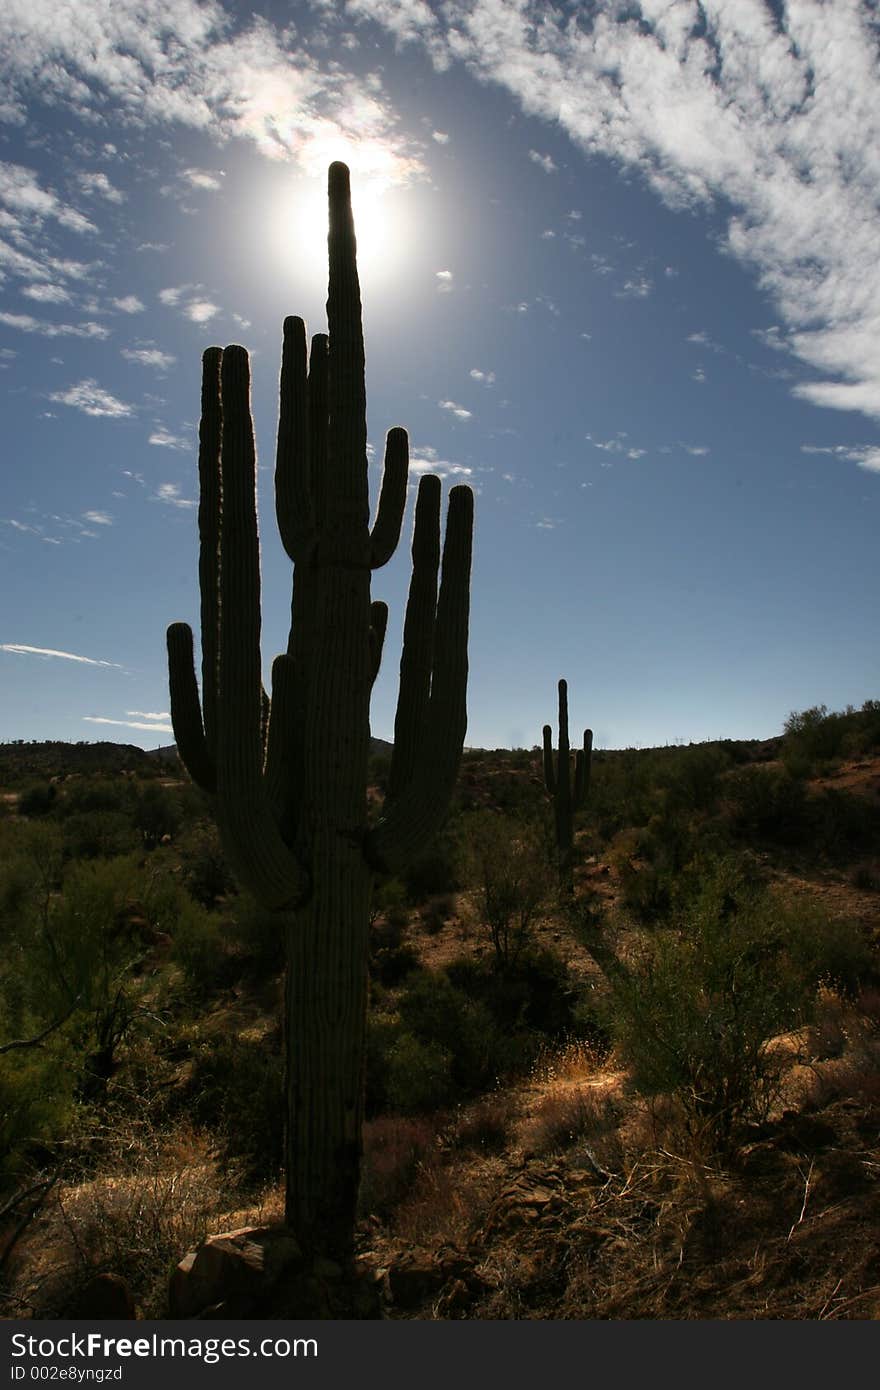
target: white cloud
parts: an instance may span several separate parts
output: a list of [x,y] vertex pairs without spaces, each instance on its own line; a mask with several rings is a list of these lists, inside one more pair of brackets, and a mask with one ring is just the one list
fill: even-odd
[[698,7],[692,0],[646,0],[633,4],[534,6],[522,0],[460,0],[437,9],[431,22],[406,22],[404,1],[358,2],[393,32],[424,39],[438,65],[462,61],[474,73],[509,90],[527,114],[560,126],[581,149],[637,171],[670,208],[717,207],[727,220],[725,249],[755,272],[760,288],[774,300],[791,352],[824,378],[795,385],[795,394],[818,405],[880,417],[880,202],[880,73],[877,61],[876,6],[868,0],[802,0],[782,6],[765,0],[713,0]]
[[880,473],[880,446],[874,445],[847,445],[823,446],[801,445],[802,452],[812,454],[824,454],[856,463],[860,467],[868,471]]
[[179,484],[168,482],[159,485],[155,495],[155,500],[180,508],[192,508],[197,506],[196,502],[192,500],[181,498],[180,493],[181,489]]
[[[109,725],[154,732],[172,734],[174,729],[170,723],[146,722],[139,722],[131,720],[124,720],[98,716],[83,716],[83,722],[89,722],[102,725]],[[170,719],[170,715],[165,717]]]
[[113,526],[113,521],[112,517],[108,512],[93,510],[82,513],[84,519],[93,524],[107,526]]
[[436,287],[439,293],[447,293],[452,291],[454,278],[453,272],[447,269],[443,269],[435,272],[435,277],[438,283]]
[[97,385],[95,380],[87,379],[62,391],[51,393],[50,400],[67,405],[93,417],[124,418],[134,414],[133,407],[119,400]]
[[699,445],[694,445],[682,444],[681,446],[690,456],[699,457],[707,456],[710,451],[709,446]]
[[637,275],[627,279],[621,289],[617,293],[620,298],[644,298],[650,295],[653,289],[653,283],[650,278],[644,275]]
[[102,172],[79,172],[78,181],[84,193],[88,196],[100,196],[110,203],[119,204],[125,201],[126,194],[112,185],[106,174]]
[[431,446],[413,446],[410,451],[410,472],[415,477],[428,473],[435,474],[441,478],[450,476],[461,477],[470,477],[473,470],[469,467],[452,461],[441,459],[438,455],[437,450]]
[[144,347],[135,349],[122,348],[121,355],[127,360],[146,367],[154,368],[161,371],[167,371],[177,360],[174,355],[155,347]]
[[456,418],[463,420],[472,419],[472,412],[451,400],[445,399],[438,402],[439,407],[454,414]]
[[529,158],[543,169],[545,173],[549,174],[557,172],[557,166],[550,155],[543,154],[531,148],[528,152]]
[[362,78],[308,55],[292,28],[277,27],[257,15],[234,27],[230,11],[215,0],[172,0],[172,4],[140,0],[68,0],[60,7],[43,0],[5,0],[0,10],[0,49],[3,53],[9,107],[16,112],[27,98],[42,97],[50,106],[72,108],[85,120],[101,119],[109,102],[119,102],[132,126],[180,124],[222,141],[236,136],[250,141],[268,158],[293,161],[307,173],[324,173],[331,158],[345,158],[356,175],[390,186],[425,176],[419,145],[404,134],[375,74]]
[[217,174],[195,168],[188,168],[182,172],[181,176],[192,188],[209,191],[216,191],[222,188],[223,173]]
[[476,368],[472,368],[469,373],[470,377],[488,386],[494,385],[496,378],[494,371],[485,371]]
[[448,133],[435,130],[432,133],[432,139],[437,143],[444,146],[449,143],[450,137]]
[[219,306],[207,300],[194,300],[189,303],[185,310],[186,316],[196,323],[206,323],[220,312]]
[[69,292],[62,286],[55,284],[46,283],[28,285],[22,289],[22,294],[40,303],[65,303],[70,301],[71,297]]
[[191,442],[184,437],[171,434],[164,426],[159,426],[149,437],[148,441],[150,445],[169,448],[174,450],[185,451],[191,448]]
[[98,659],[94,659],[63,651],[13,643],[0,644],[0,650],[10,653],[62,659],[93,666],[122,669],[118,663]]
[[142,312],[145,308],[143,302],[133,293],[121,298],[116,298],[111,301],[114,307],[121,312],[131,314]]
[[29,315],[22,315],[0,312],[0,322],[24,332],[35,333],[49,337],[69,336],[82,338],[105,339],[110,336],[110,330],[103,325],[92,322],[85,322],[77,325],[53,323],[36,319]]

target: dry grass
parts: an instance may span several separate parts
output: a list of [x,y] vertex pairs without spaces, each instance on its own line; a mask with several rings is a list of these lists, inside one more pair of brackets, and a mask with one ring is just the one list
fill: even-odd
[[[210,1232],[228,1225],[235,1186],[227,1172],[222,1171],[208,1137],[184,1123],[160,1135],[131,1123],[127,1130],[115,1132],[114,1153],[103,1153],[101,1175],[60,1183],[10,1259],[3,1299],[13,1316],[64,1317],[75,1304],[78,1294],[96,1275],[110,1273],[122,1278],[131,1290],[140,1317],[153,1318],[165,1316],[168,1277],[180,1258]],[[267,1204],[257,1203],[236,1214],[247,1219],[265,1219],[272,1197]]]

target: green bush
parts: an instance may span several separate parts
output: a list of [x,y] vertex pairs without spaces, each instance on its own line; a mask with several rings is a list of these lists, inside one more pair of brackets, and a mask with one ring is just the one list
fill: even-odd
[[284,1121],[283,1065],[276,1039],[233,1037],[196,1037],[192,1051],[192,1067],[188,1085],[180,1097],[189,1118],[213,1131],[221,1139],[228,1160],[243,1163],[248,1176],[254,1180],[276,1177],[282,1164]]
[[129,815],[122,811],[106,809],[76,812],[67,816],[63,821],[64,851],[72,859],[86,859],[109,858],[128,854],[139,846],[139,837]]
[[739,769],[728,779],[726,794],[731,807],[734,826],[741,835],[755,839],[763,839],[790,844],[802,843],[808,831],[807,795],[802,781],[793,777],[786,771],[771,767],[751,767]]
[[387,1054],[386,1095],[392,1108],[405,1114],[440,1108],[449,1103],[457,1092],[452,1075],[453,1061],[450,1053],[436,1041],[425,1041],[404,1030],[396,1037]]
[[52,783],[39,783],[32,785],[21,792],[18,801],[18,810],[21,815],[29,817],[45,816],[55,807],[57,797],[56,786]]
[[810,907],[786,908],[733,860],[717,863],[681,920],[642,938],[635,957],[610,975],[612,1028],[617,1046],[637,1088],[647,1094],[672,1093],[678,1097],[693,1127],[709,1133],[723,1147],[741,1120],[763,1118],[778,1093],[784,1062],[783,1054],[766,1044],[776,1034],[798,1028],[810,1020],[818,982],[824,978],[855,984],[869,965],[867,950],[848,925],[832,922]]

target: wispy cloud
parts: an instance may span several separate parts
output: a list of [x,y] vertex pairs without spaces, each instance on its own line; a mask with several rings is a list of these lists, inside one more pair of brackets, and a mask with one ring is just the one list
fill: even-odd
[[860,467],[868,471],[880,473],[880,446],[874,445],[847,445],[825,446],[801,445],[801,451],[810,454],[823,454],[855,463]]
[[167,482],[159,485],[154,496],[154,500],[179,508],[189,509],[197,506],[196,501],[180,497],[181,488],[179,484],[171,482]]
[[782,6],[755,0],[696,6],[690,0],[582,7],[526,5],[522,0],[470,0],[410,16],[411,0],[358,1],[392,32],[423,41],[439,67],[457,61],[512,93],[527,114],[560,125],[580,148],[639,171],[666,204],[676,209],[717,206],[726,219],[725,249],[755,272],[762,290],[774,300],[791,352],[823,377],[793,386],[794,394],[815,404],[880,417],[880,205],[877,198],[880,140],[880,83],[876,58],[876,15],[873,3],[805,1]]
[[449,399],[444,399],[437,402],[440,408],[453,414],[457,419],[466,420],[472,418],[472,412],[468,410],[464,407]]
[[94,172],[81,171],[77,176],[82,191],[88,196],[98,196],[113,204],[120,204],[125,201],[126,195],[120,190],[112,185],[106,174],[102,171]]
[[105,511],[91,510],[83,513],[83,518],[87,521],[93,524],[105,526],[113,526],[113,519],[111,515]]
[[87,379],[68,388],[51,394],[49,399],[76,409],[90,416],[97,417],[120,418],[128,417],[134,414],[134,408],[118,399],[98,385],[94,379]]
[[191,448],[192,442],[184,437],[172,434],[163,426],[159,426],[149,436],[148,443],[153,446],[169,448],[175,450],[185,451]]
[[627,457],[633,460],[643,457],[646,453],[646,449],[634,446],[628,443],[628,435],[624,432],[620,432],[611,439],[603,440],[594,439],[589,433],[585,438],[597,449],[604,452]]
[[448,269],[443,269],[435,272],[435,277],[437,281],[437,287],[438,292],[445,293],[451,292],[453,288],[454,275],[452,271]]
[[43,658],[56,658],[92,666],[119,669],[124,669],[117,663],[100,659],[95,659],[60,650],[50,649],[15,643],[0,644],[0,651],[17,654],[37,656]]
[[142,312],[145,308],[144,304],[135,294],[130,294],[121,298],[116,298],[111,301],[114,308],[121,312],[132,314]]
[[222,4],[182,0],[163,5],[143,5],[140,0],[119,0],[97,7],[92,0],[65,0],[63,24],[52,6],[11,0],[0,8],[0,47],[4,52],[7,115],[23,118],[27,98],[41,97],[54,107],[72,107],[86,119],[101,114],[109,99],[122,101],[132,126],[179,124],[221,140],[237,137],[250,141],[268,158],[295,162],[309,174],[325,171],[330,158],[345,158],[355,174],[389,186],[424,176],[419,145],[404,134],[375,72],[364,78],[308,54],[294,31],[255,16],[235,28]]
[[[130,719],[117,719],[99,716],[83,716],[83,721],[101,725],[108,725],[167,734],[173,734],[173,727],[170,722],[166,723],[152,722],[158,720],[160,716],[149,716],[151,722],[140,722]],[[162,716],[160,717],[170,720],[170,716]]]
[[131,349],[125,348],[121,349],[121,355],[127,360],[142,366],[153,368],[160,371],[167,371],[177,360],[174,355],[153,346],[145,346],[140,348]]
[[8,326],[23,332],[32,333],[52,338],[59,337],[72,337],[101,340],[110,337],[110,330],[103,325],[90,321],[78,324],[56,323],[36,319],[32,316],[9,313],[0,311],[0,321]]
[[531,148],[528,152],[528,157],[548,174],[557,172],[558,167],[550,155],[541,153]]
[[471,368],[469,374],[471,378],[487,386],[491,386],[495,384],[496,376],[494,371],[486,371],[476,368]]
[[469,467],[440,457],[436,449],[431,446],[413,446],[410,451],[410,473],[416,477],[426,473],[431,473],[441,477],[467,477],[472,476],[473,470]]

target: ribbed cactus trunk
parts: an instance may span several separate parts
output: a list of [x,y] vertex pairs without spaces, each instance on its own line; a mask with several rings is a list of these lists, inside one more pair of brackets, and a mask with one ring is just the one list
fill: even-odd
[[388,610],[370,599],[370,572],[390,559],[399,538],[406,498],[408,447],[405,431],[395,427],[387,436],[382,490],[372,529],[369,516],[363,335],[348,169],[335,163],[329,175],[329,335],[315,335],[309,353],[302,319],[285,320],[276,469],[276,511],[283,544],[295,564],[289,649],[273,663],[271,704],[262,688],[260,672],[260,605],[254,450],[247,354],[237,346],[205,353],[200,438],[200,563],[203,693],[200,703],[189,626],[175,623],[168,632],[172,714],[179,752],[195,781],[212,793],[225,849],[241,880],[277,915],[286,939],[286,1218],[306,1253],[345,1259],[351,1251],[361,1156],[370,891],[375,872],[396,872],[425,846],[442,821],[456,777],[466,726],[467,639],[473,498],[467,487],[451,490],[440,586],[440,483],[424,477],[419,487],[389,796],[381,822],[368,829],[366,797],[370,694],[381,656]]
[[573,785],[571,775],[567,688],[566,681],[561,679],[558,684],[558,707],[559,733],[557,766],[554,767],[551,725],[543,726],[543,759],[545,787],[553,802],[560,889],[570,894],[573,890],[573,815],[584,803],[590,780],[592,744],[592,730],[586,729],[583,736],[583,747],[576,752]]

